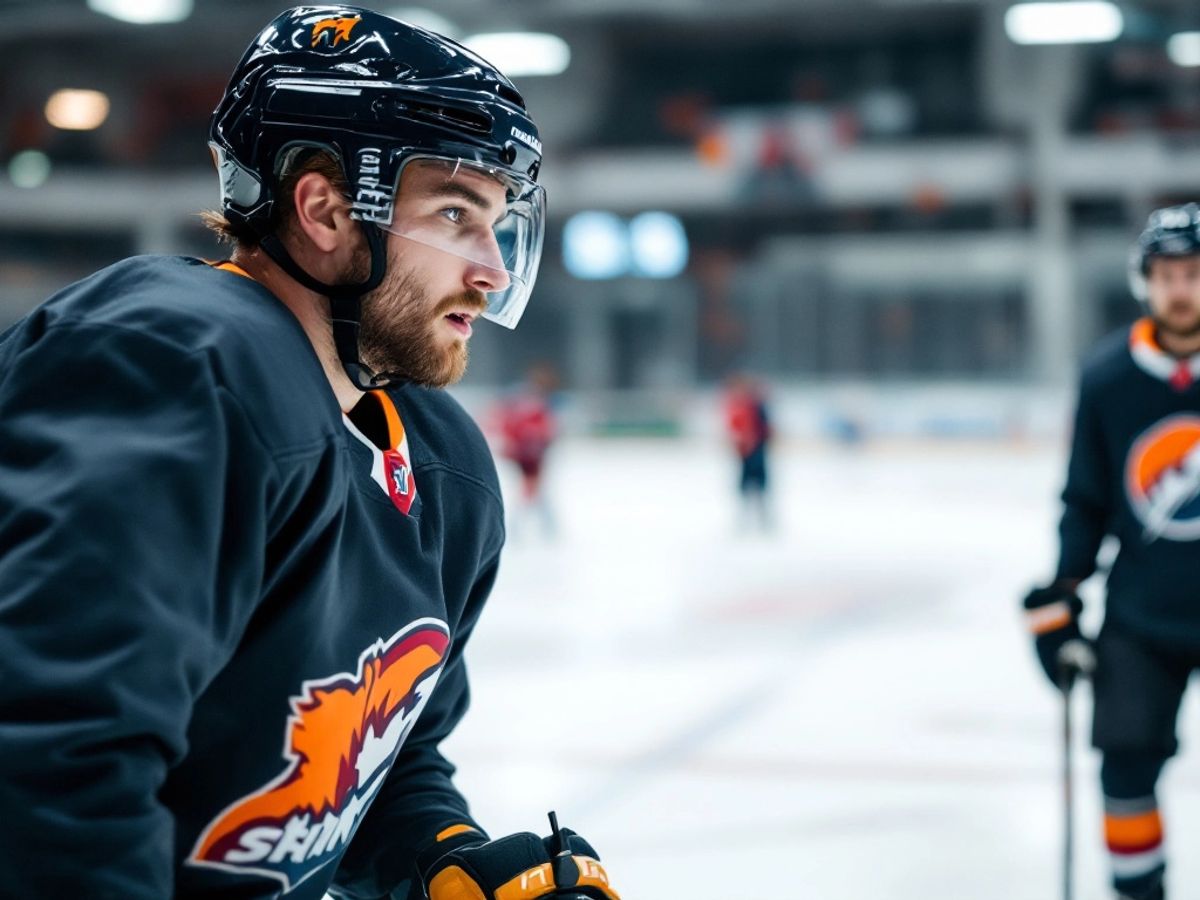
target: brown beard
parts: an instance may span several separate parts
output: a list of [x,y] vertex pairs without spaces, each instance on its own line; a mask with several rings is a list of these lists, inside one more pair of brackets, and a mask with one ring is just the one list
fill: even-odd
[[1151,317],[1154,322],[1156,330],[1161,334],[1166,334],[1179,339],[1186,340],[1200,336],[1200,314],[1195,315],[1188,326],[1180,328],[1170,323],[1167,318],[1156,313],[1152,313]]
[[435,306],[430,300],[428,293],[419,286],[411,270],[402,270],[397,260],[391,259],[388,272],[380,286],[366,295],[362,300],[359,351],[363,363],[377,373],[386,374],[394,381],[409,382],[428,387],[442,387],[458,382],[467,370],[468,356],[467,340],[455,339],[445,345],[437,330],[441,319],[455,309],[484,310],[486,302],[479,291],[467,291],[446,298]]

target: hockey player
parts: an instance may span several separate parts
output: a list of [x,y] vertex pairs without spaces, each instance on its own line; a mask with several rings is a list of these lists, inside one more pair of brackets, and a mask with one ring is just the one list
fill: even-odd
[[512,462],[521,473],[522,501],[513,519],[511,531],[514,535],[525,519],[534,514],[539,517],[544,537],[552,537],[555,532],[555,518],[545,487],[543,476],[546,456],[556,437],[557,425],[552,401],[556,378],[553,370],[545,366],[534,367],[521,387],[503,398],[495,414],[495,429],[501,441],[500,454]]
[[772,434],[765,396],[759,386],[746,376],[737,376],[730,379],[725,398],[725,423],[729,437],[740,463],[739,492],[741,506],[738,524],[746,526],[753,517],[761,531],[770,531],[771,521],[768,497],[768,449]]
[[1054,682],[1060,678],[1060,651],[1068,642],[1080,641],[1078,584],[1093,573],[1102,538],[1114,534],[1121,547],[1107,579],[1106,617],[1095,643],[1093,744],[1102,752],[1101,780],[1105,805],[1104,829],[1117,896],[1139,900],[1164,897],[1163,827],[1154,789],[1164,764],[1177,750],[1175,720],[1189,674],[1200,665],[1200,613],[1195,594],[1200,575],[1200,317],[1200,206],[1191,204],[1154,211],[1136,245],[1129,264],[1132,288],[1145,307],[1146,317],[1102,344],[1084,366],[1060,526],[1061,553],[1054,582],[1030,592],[1024,603],[1042,667]]
[[616,897],[587,842],[566,831],[546,841],[529,832],[492,840],[471,817],[438,747],[468,705],[463,649],[495,578],[503,520],[494,466],[478,429],[440,388],[462,375],[473,322],[480,315],[514,327],[529,296],[541,252],[543,204],[538,134],[515,87],[490,65],[453,41],[361,8],[308,6],[285,11],[255,37],[211,120],[211,145],[220,174],[222,209],[214,223],[236,242],[230,262],[146,256],[118,263],[57,294],[0,338],[0,891],[20,897],[165,898],[434,898]]

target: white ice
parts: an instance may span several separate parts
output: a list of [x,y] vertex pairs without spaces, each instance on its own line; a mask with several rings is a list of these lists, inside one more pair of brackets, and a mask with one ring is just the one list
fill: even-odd
[[[510,542],[500,580],[468,653],[475,701],[466,721],[445,745],[477,816],[494,833],[544,829],[547,809],[594,842],[625,900],[928,900],[1050,900],[1061,895],[1060,704],[1038,671],[1017,609],[1019,596],[1052,566],[1063,449],[1060,445],[917,443],[847,449],[814,444],[783,446],[775,461],[778,531],[770,536],[736,535],[732,464],[721,444],[696,441],[568,441],[556,449],[548,478],[562,533],[550,543],[530,520]],[[1200,760],[1197,699],[1190,696],[1181,719],[1185,749],[1162,783],[1174,898],[1200,897],[1200,856],[1186,851],[1200,840]],[[1087,745],[1087,697],[1077,691],[1077,900],[1109,897],[1100,833],[1096,758]],[[1100,596],[1090,585],[1094,620]]]

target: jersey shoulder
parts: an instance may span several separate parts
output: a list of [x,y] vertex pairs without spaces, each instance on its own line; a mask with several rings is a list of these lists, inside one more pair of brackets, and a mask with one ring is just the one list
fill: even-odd
[[236,352],[243,345],[252,346],[270,336],[270,343],[298,346],[304,334],[295,318],[277,298],[255,280],[190,257],[140,256],[120,261],[60,291],[39,308],[47,326],[76,323],[143,331],[190,352],[212,348]]
[[1122,381],[1139,372],[1133,360],[1129,348],[1131,326],[1126,326],[1109,333],[1097,342],[1084,358],[1082,369],[1082,386],[1088,390],[1104,389],[1116,382]]
[[215,388],[231,393],[261,428],[265,439],[277,450],[307,445],[335,432],[340,419],[336,401],[310,342],[293,314],[263,286],[245,276],[187,257],[143,256],[123,260],[59,291],[3,335],[0,360],[13,361],[24,350],[35,352],[40,336],[52,329],[58,336],[56,353],[69,355],[72,342],[87,342],[99,330],[113,336],[111,352],[119,354],[123,343],[152,341],[164,348],[165,357],[206,369]]
[[445,390],[407,384],[387,390],[399,409],[412,449],[414,471],[424,468],[437,467],[474,482],[498,498],[500,494],[499,482],[493,457],[479,426],[458,401]]

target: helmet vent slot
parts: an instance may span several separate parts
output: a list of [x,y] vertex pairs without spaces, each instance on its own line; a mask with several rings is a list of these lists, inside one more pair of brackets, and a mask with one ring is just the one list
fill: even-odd
[[526,108],[523,98],[519,92],[509,86],[502,84],[496,84],[496,92],[500,97],[513,103],[523,110]]
[[488,116],[461,108],[410,104],[406,110],[406,114],[439,124],[448,124],[453,127],[466,130],[480,134],[490,134],[492,129],[492,121]]

